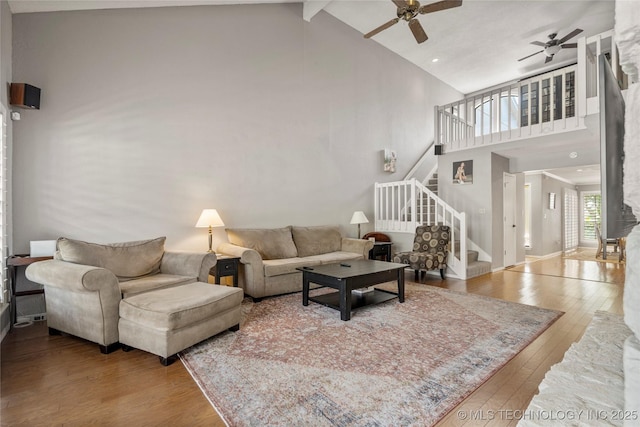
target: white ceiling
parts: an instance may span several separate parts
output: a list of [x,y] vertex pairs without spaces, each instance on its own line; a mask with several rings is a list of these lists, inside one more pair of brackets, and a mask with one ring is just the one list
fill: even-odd
[[[588,37],[612,29],[614,25],[614,0],[464,0],[461,7],[418,16],[429,38],[425,43],[417,44],[405,20],[376,35],[367,42],[379,43],[463,93],[467,94],[576,62],[576,49],[562,49],[549,64],[544,64],[545,56],[541,53],[519,63],[518,59],[540,50],[539,46],[530,45],[531,41],[545,42],[549,33],[558,32],[558,39],[577,28],[584,29],[582,33],[568,42],[574,42],[581,37]],[[12,13],[22,13],[67,10],[221,4],[294,2],[287,0],[8,0]],[[306,0],[304,16],[322,9],[363,34],[396,17],[396,7],[391,0]],[[583,179],[587,166],[580,172],[574,172],[577,168],[556,171],[558,175],[577,184],[599,182],[599,171],[590,175],[587,183]],[[426,0],[421,4],[434,3]]]
[[576,185],[583,185],[600,184],[601,180],[600,175],[600,165],[596,164],[597,165],[591,165],[545,170],[547,174],[561,178],[566,181]]
[[[420,21],[430,39],[418,45],[404,20],[370,39],[370,43],[379,43],[465,94],[517,79],[574,62],[576,58],[576,49],[562,49],[546,67],[543,53],[518,63],[518,59],[540,50],[538,46],[530,45],[531,41],[547,42],[549,33],[557,32],[559,39],[576,28],[585,30],[578,37],[595,35],[614,27],[614,0],[556,0],[552,1],[534,0],[464,0],[461,7],[419,16]],[[290,0],[8,0],[13,13],[65,10],[217,4],[264,3],[291,2]],[[396,17],[396,5],[390,0],[307,0],[311,9],[320,9],[324,4],[324,10],[363,34]],[[434,3],[423,0],[422,4]],[[437,57],[439,62],[432,62]]]
[[[542,49],[538,46],[530,45],[531,41],[547,42],[549,33],[558,32],[558,39],[579,27],[585,31],[569,42],[575,42],[579,37],[595,35],[614,28],[614,0],[596,1],[562,0],[549,1],[529,0],[464,0],[461,7],[424,15],[420,15],[419,19],[429,38],[425,43],[417,44],[407,24],[403,21],[373,37],[375,41],[404,57],[461,92],[467,94],[577,61],[576,49],[562,49],[546,67],[543,53],[520,62],[516,60]],[[364,34],[395,17],[397,7],[389,0],[372,1],[333,1],[324,9],[336,17]],[[424,0],[423,4],[433,3]],[[437,63],[431,61],[438,57]]]

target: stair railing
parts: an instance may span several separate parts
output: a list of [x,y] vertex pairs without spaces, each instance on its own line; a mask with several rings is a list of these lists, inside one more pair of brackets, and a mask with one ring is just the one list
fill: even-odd
[[428,145],[422,156],[418,160],[415,164],[409,171],[403,179],[403,181],[409,180],[417,175],[419,170],[423,169],[428,170],[432,170],[437,168],[437,160],[433,152],[432,148],[435,142],[436,141],[432,141]]
[[380,231],[414,233],[417,226],[439,224],[448,225],[451,231],[450,242],[450,251],[448,266],[462,279],[466,279],[467,251],[467,237],[466,216],[464,212],[458,212],[421,183],[414,178],[410,180],[375,184],[375,195],[374,199],[375,207],[375,229]]

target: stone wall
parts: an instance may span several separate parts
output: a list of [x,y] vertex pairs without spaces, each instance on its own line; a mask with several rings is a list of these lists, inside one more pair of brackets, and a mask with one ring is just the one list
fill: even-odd
[[[616,2],[616,15],[615,34],[622,70],[629,75],[630,85],[625,100],[625,130],[624,191],[625,203],[631,207],[636,217],[640,219],[640,136],[640,85],[639,81],[640,63],[640,1],[617,1]],[[624,320],[634,334],[625,341],[623,358],[625,379],[625,411],[640,417],[640,310],[640,240],[640,226],[636,226],[627,239],[627,262],[624,295]],[[625,420],[625,426],[638,425],[638,418]]]

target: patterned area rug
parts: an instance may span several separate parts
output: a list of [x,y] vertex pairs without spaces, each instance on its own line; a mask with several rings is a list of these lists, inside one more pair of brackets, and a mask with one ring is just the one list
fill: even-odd
[[480,296],[444,290],[430,286],[407,283],[405,304],[394,300],[353,311],[351,321],[341,322],[338,311],[311,302],[303,308],[300,294],[269,298],[255,305],[247,298],[243,303],[243,319],[239,332],[225,332],[186,350],[179,356],[204,393],[226,422],[232,426],[348,426],[431,425],[435,423],[553,323],[563,313]]
[[595,248],[591,249],[580,249],[576,251],[563,255],[563,258],[568,259],[590,261],[605,262],[614,263],[618,263],[625,264],[624,260],[621,262],[619,261],[620,255],[618,252],[607,252],[607,259],[603,259],[600,257],[596,257],[596,249]]

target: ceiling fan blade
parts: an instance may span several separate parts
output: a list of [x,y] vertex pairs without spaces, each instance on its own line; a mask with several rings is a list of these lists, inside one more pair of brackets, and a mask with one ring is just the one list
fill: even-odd
[[551,62],[553,58],[553,56],[549,56],[551,57],[547,57],[545,60],[545,64]]
[[544,52],[544,50],[543,50],[536,52],[532,54],[519,59],[518,60],[518,61],[522,61],[523,60],[531,57],[540,53]]
[[428,39],[428,37],[425,32],[422,26],[418,20],[414,18],[410,20],[408,25],[412,32],[417,42],[418,43],[422,43]]
[[380,26],[375,29],[364,35],[364,38],[369,38],[390,27],[398,23],[400,19],[401,18],[395,18]]
[[562,45],[561,44],[561,48],[577,48],[577,43],[567,43]]
[[391,0],[398,8],[402,8],[407,7],[407,2],[403,0]]
[[463,2],[462,0],[444,0],[440,1],[420,7],[419,13],[423,14],[435,12],[452,8],[461,6]]
[[575,30],[568,34],[558,41],[558,44],[562,44],[568,40],[574,37],[583,31],[582,29],[575,29]]
[[546,45],[545,43],[537,41],[532,41],[534,42],[530,42],[530,44],[538,46],[545,47]]

